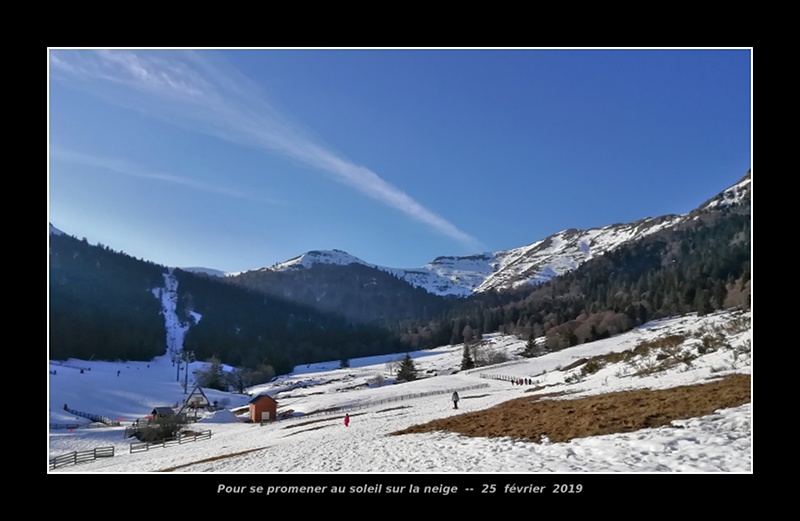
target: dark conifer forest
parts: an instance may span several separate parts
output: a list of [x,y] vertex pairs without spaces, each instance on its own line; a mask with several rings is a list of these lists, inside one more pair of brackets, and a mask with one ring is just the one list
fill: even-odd
[[49,305],[48,332],[50,357],[56,359],[74,358],[116,360],[147,360],[164,353],[166,333],[160,302],[153,296],[152,288],[163,286],[163,274],[167,271],[164,267],[133,258],[105,247],[64,235],[51,234],[49,256]]
[[309,306],[238,286],[223,280],[176,270],[180,299],[179,312],[187,316],[190,310],[202,314],[202,319],[190,329],[184,343],[184,348],[193,351],[200,361],[216,356],[229,365],[253,368],[263,365],[272,366],[278,373],[289,372],[294,365],[395,352],[403,349],[398,340],[386,329],[370,323],[354,323],[337,314],[318,310]]

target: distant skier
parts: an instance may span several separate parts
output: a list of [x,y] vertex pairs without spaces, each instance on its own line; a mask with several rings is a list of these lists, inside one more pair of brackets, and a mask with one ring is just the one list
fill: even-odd
[[453,409],[458,409],[458,402],[460,398],[459,397],[458,393],[455,391],[454,391],[451,397],[452,402],[453,400],[454,405]]
[[350,419],[349,414],[346,414],[344,419],[344,423],[345,427],[348,427],[350,422]]

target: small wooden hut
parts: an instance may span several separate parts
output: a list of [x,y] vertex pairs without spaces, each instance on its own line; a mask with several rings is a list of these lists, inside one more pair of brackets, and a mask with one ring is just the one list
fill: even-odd
[[269,395],[262,394],[255,397],[249,402],[250,420],[254,422],[275,421],[277,414],[277,401]]
[[154,420],[162,418],[170,417],[175,415],[175,410],[171,407],[156,407],[151,411],[151,416]]

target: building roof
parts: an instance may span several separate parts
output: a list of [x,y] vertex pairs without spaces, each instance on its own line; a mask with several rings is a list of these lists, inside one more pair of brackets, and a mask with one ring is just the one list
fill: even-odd
[[174,413],[174,411],[172,407],[155,407],[151,413],[153,415],[167,416],[175,414]]
[[271,400],[276,403],[278,402],[271,396],[267,394],[260,394],[255,397],[248,402],[249,404],[253,404],[265,398],[267,398]]

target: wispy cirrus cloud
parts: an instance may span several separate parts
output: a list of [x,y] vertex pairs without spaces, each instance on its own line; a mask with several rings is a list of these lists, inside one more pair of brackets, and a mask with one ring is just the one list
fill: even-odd
[[199,191],[240,199],[279,205],[287,205],[284,201],[256,196],[250,193],[232,189],[228,186],[204,182],[188,177],[167,173],[150,171],[143,167],[123,160],[102,157],[73,151],[58,147],[50,147],[50,159],[101,168],[106,171],[110,171],[133,177],[184,186]]
[[[421,204],[368,168],[350,162],[311,138],[267,101],[262,90],[214,54],[188,51],[161,51],[103,50],[88,51],[52,50],[50,54],[51,77],[108,98],[112,101],[223,139],[279,153],[321,170],[333,178],[394,209],[473,250],[482,248],[479,241]],[[161,178],[173,182],[189,182],[181,178],[175,179]]]

